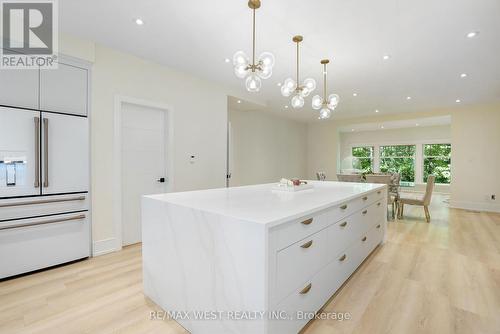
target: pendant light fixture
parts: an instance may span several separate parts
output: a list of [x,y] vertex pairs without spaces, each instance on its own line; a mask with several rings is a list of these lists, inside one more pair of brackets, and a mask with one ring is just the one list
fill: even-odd
[[327,99],[327,64],[329,63],[329,59],[325,59],[320,61],[323,66],[324,85],[323,98],[319,95],[315,95],[312,100],[312,107],[316,110],[320,110],[319,119],[327,119],[331,117],[332,110],[334,111],[338,104],[339,100],[339,96],[336,94],[330,94]]
[[245,82],[246,88],[249,92],[258,92],[262,86],[261,79],[267,79],[271,77],[275,59],[273,54],[269,52],[263,52],[259,57],[258,63],[255,58],[256,51],[255,48],[256,41],[255,30],[256,32],[255,23],[256,9],[260,8],[261,4],[260,0],[250,0],[248,3],[249,8],[252,9],[253,15],[253,32],[252,61],[250,64],[250,59],[243,51],[239,51],[234,54],[233,58],[234,72],[237,77],[242,79],[246,78]]
[[287,78],[284,82],[281,87],[281,92],[283,96],[288,97],[293,94],[291,101],[292,108],[302,108],[304,105],[304,98],[308,96],[316,87],[316,83],[314,79],[310,78],[305,79],[301,86],[300,84],[299,71],[299,44],[303,41],[303,37],[299,35],[293,37],[292,41],[296,44],[296,81],[291,78]]

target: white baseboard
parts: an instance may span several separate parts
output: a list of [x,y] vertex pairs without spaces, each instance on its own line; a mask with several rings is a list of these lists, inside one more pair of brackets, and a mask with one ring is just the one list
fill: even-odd
[[106,239],[98,240],[93,242],[93,255],[94,257],[98,256],[117,251],[118,249],[116,244],[117,242],[116,238],[108,238]]
[[450,207],[453,208],[461,209],[478,211],[493,212],[499,212],[500,214],[500,204],[489,203],[479,202],[459,201],[455,201],[451,200],[450,203]]

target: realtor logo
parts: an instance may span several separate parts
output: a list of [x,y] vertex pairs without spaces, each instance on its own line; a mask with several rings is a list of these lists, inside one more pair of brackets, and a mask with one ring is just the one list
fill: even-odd
[[1,25],[2,49],[0,68],[5,69],[56,68],[57,65],[56,58],[58,46],[57,5],[56,0],[35,0],[27,1],[1,0],[1,15],[2,21]]

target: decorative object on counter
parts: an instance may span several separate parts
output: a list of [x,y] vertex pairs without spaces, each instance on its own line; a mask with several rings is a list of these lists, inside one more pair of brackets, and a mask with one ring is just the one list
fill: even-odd
[[326,176],[325,172],[317,172],[316,174],[318,182],[319,181],[324,181],[326,180]]
[[302,108],[304,105],[304,98],[310,95],[310,94],[316,87],[316,83],[314,79],[310,78],[305,79],[302,84],[300,84],[299,69],[299,45],[303,40],[303,36],[298,35],[293,37],[292,41],[296,44],[296,81],[291,78],[287,78],[284,82],[281,87],[281,92],[283,96],[288,97],[293,94],[293,96],[291,100],[291,104],[294,109]]
[[320,110],[319,119],[327,119],[331,117],[331,113],[334,111],[338,104],[339,100],[339,96],[336,94],[330,94],[327,98],[327,65],[330,61],[328,59],[324,59],[320,61],[324,68],[323,73],[324,80],[323,87],[324,88],[323,97],[319,95],[315,95],[312,100],[312,107],[316,110]]
[[272,190],[275,190],[292,192],[310,189],[314,188],[312,184],[308,184],[308,182],[303,180],[297,179],[288,179],[282,178],[279,183],[274,186],[273,186]]
[[253,12],[253,36],[252,57],[252,61],[250,64],[250,58],[243,51],[239,51],[234,54],[233,58],[234,72],[237,77],[242,79],[246,78],[245,82],[246,88],[249,92],[258,92],[262,86],[261,79],[267,79],[271,77],[275,59],[273,54],[269,52],[264,52],[260,54],[258,63],[255,56],[256,52],[255,47],[256,42],[255,31],[255,19],[256,9],[260,8],[261,4],[260,0],[250,0],[248,3],[249,8],[251,8]]

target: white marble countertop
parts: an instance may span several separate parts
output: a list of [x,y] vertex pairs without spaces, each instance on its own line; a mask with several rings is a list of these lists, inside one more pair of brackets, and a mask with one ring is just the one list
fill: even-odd
[[307,181],[314,185],[314,189],[293,192],[273,191],[272,188],[275,183],[239,187],[211,189],[195,191],[179,192],[144,196],[152,199],[190,208],[257,223],[274,225],[304,216],[316,211],[340,204],[367,193],[386,186],[382,184]]

